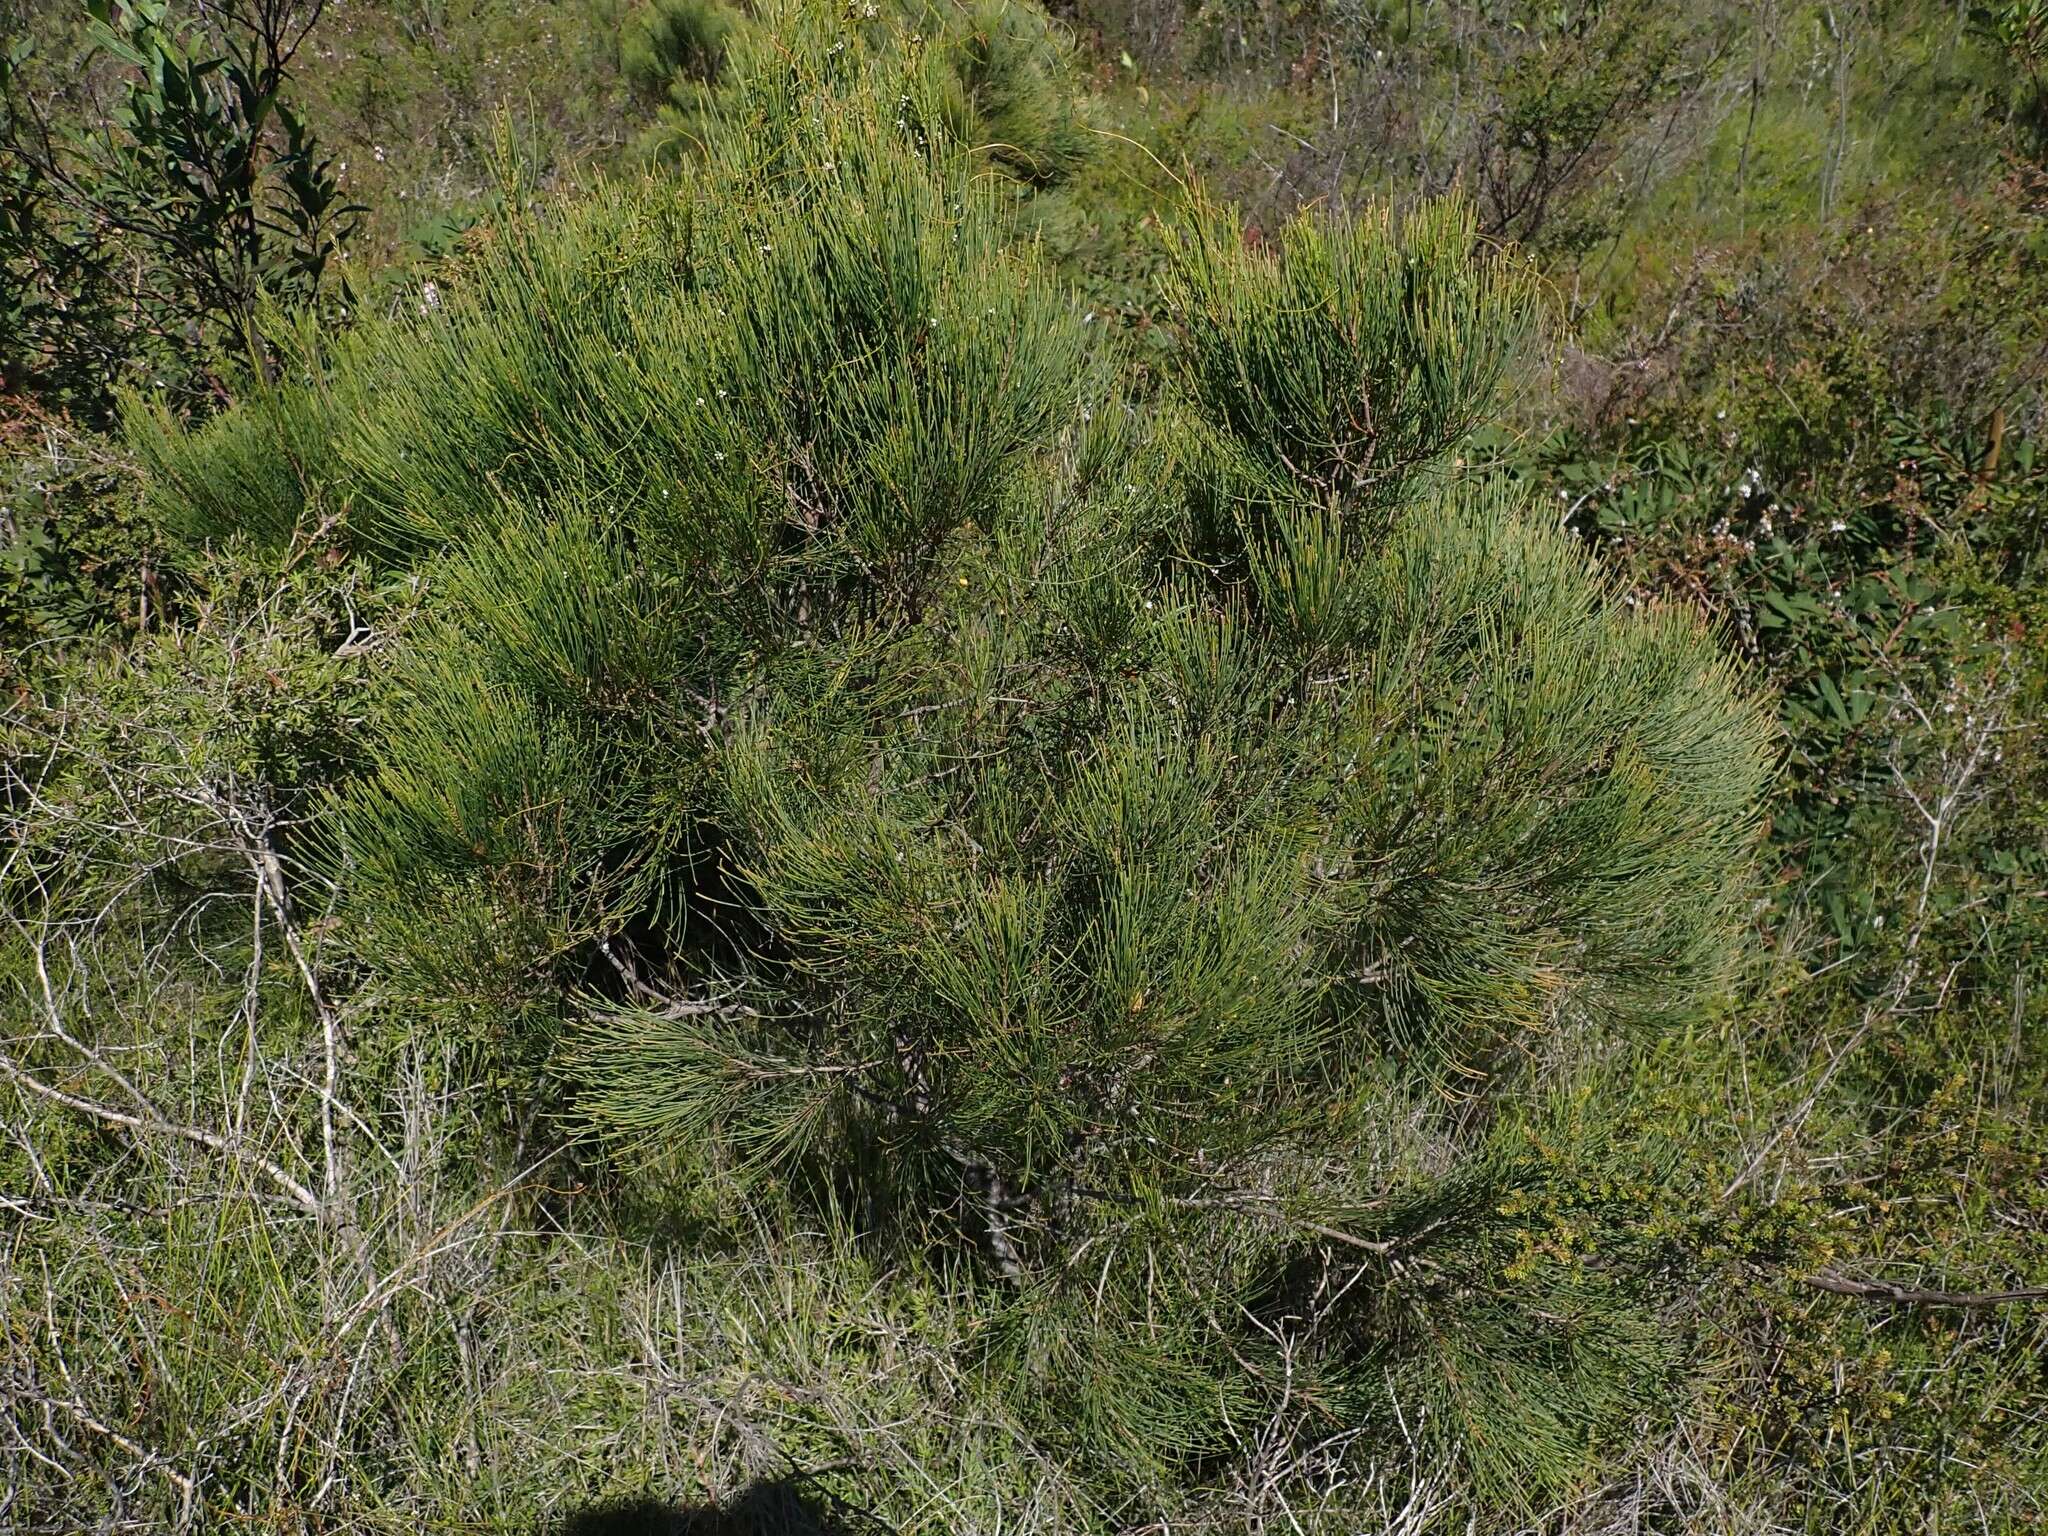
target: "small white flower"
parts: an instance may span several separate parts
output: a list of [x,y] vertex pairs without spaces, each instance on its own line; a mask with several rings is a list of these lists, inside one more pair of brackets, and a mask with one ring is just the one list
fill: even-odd
[[1846,522],[1839,517],[1830,521],[1828,527],[1828,531],[1832,533],[1838,533],[1846,531]]
[[385,161],[386,157],[386,152],[383,146],[379,145],[373,147],[373,157],[376,162],[381,163]]
[[439,307],[440,297],[437,284],[430,279],[422,284],[421,294],[420,313],[425,314]]

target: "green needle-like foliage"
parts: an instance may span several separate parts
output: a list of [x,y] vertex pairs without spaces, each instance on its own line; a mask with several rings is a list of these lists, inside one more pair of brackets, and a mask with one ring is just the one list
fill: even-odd
[[1020,0],[863,0],[834,14],[814,8],[771,7],[755,14],[721,0],[649,0],[628,18],[621,40],[621,64],[636,90],[666,99],[642,149],[656,160],[720,153],[734,97],[801,111],[804,103],[762,95],[763,83],[779,78],[801,90],[854,58],[880,53],[907,77],[890,105],[905,126],[940,127],[954,144],[979,154],[1029,187],[1047,187],[1065,181],[1095,148],[1072,87],[1071,45],[1042,9]]
[[706,82],[716,77],[727,40],[739,18],[733,10],[713,0],[652,0],[629,17],[620,39],[621,69],[639,93],[660,97],[679,81]]
[[[913,49],[871,50],[806,14],[778,66],[729,81],[701,161],[679,178],[508,227],[459,291],[354,341],[192,439],[158,438],[159,493],[188,519],[273,536],[318,508],[429,594],[373,719],[368,771],[332,804],[327,836],[363,966],[421,1022],[495,1041],[594,1128],[665,1141],[757,1194],[858,1210],[869,1240],[907,1264],[974,1264],[990,1279],[985,1363],[1113,1489],[1213,1477],[1253,1422],[1431,1437],[1511,1500],[1567,1482],[1598,1430],[1639,1405],[1665,1359],[1640,1281],[1648,1248],[1594,1138],[1550,1136],[1536,1079],[1590,1035],[1684,1017],[1722,978],[1770,755],[1765,719],[1703,632],[1678,614],[1625,607],[1565,533],[1458,471],[1456,448],[1491,413],[1534,328],[1526,269],[1481,247],[1461,204],[1293,227],[1272,254],[1247,252],[1225,212],[1190,206],[1171,245],[1180,377],[1166,399],[1139,402],[1006,220],[984,145],[956,135]],[[253,499],[237,509],[194,493],[214,463]]]

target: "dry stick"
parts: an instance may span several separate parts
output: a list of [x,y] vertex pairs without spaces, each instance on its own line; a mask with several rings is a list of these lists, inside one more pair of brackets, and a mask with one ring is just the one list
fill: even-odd
[[[1915,794],[1894,761],[1893,776],[1928,826],[1923,872],[1914,918],[1900,966],[1883,992],[1868,1004],[1851,1036],[1832,1056],[1820,1076],[1790,1116],[1783,1119],[1746,1166],[1721,1192],[1720,1199],[1729,1200],[1760,1172],[1773,1150],[1803,1126],[1829,1085],[1872,1030],[1883,1013],[1900,1004],[1919,975],[1918,949],[1926,932],[1933,880],[1946,832],[1987,755],[1997,732],[1987,724],[1979,733],[1951,786],[1944,786],[1945,793],[1929,796],[1935,803],[1932,810]],[[1903,700],[1926,720],[1909,690]]]
[[238,1140],[244,1135],[249,1103],[253,1093],[258,1065],[259,1022],[262,972],[264,957],[264,922],[265,896],[260,875],[253,892],[251,922],[251,955],[245,988],[245,1046],[242,1079],[236,1098],[232,1129]]
[[44,1402],[62,1409],[82,1426],[103,1436],[147,1467],[159,1471],[180,1489],[189,1508],[190,1501],[197,1495],[197,1486],[193,1479],[180,1471],[163,1455],[139,1443],[100,1420],[80,1404],[65,1398],[45,1397]]
[[203,1128],[170,1121],[146,1099],[138,1099],[139,1114],[131,1114],[64,1092],[30,1075],[4,1054],[0,1052],[0,1071],[22,1087],[44,1098],[110,1124],[175,1136],[228,1156],[267,1176],[300,1208],[317,1217],[324,1213],[319,1197],[274,1162]]
[[[38,1079],[0,1050],[0,1070],[18,1084],[41,1097],[109,1123],[176,1136],[231,1157],[266,1175],[299,1205],[315,1217],[324,1214],[320,1199],[273,1161],[217,1133],[171,1120],[124,1074],[101,1057],[97,1051],[65,1030],[49,975],[42,941],[31,941],[50,1032],[123,1089],[136,1107],[132,1114],[66,1092]],[[26,926],[16,923],[25,935]]]
[[269,839],[267,806],[264,827],[252,826],[238,804],[223,796],[218,805],[233,826],[261,890],[270,903],[274,917],[321,1026],[323,1039],[322,1132],[325,1192],[331,1202],[339,1195],[339,1173],[334,1119],[339,1086],[340,1020],[320,985],[291,913],[282,868]]
[[460,1245],[450,1240],[457,1232],[496,1203],[518,1193],[529,1178],[563,1149],[555,1148],[530,1162],[502,1185],[482,1197],[431,1234],[396,1266],[379,1278],[332,1331],[332,1344],[337,1344],[402,1288],[402,1282],[414,1267]]
[[1883,1007],[1896,999],[1900,989],[1888,988],[1884,994],[1867,1005],[1857,1027],[1846,1042],[1833,1054],[1811,1089],[1791,1113],[1783,1119],[1745,1167],[1721,1192],[1722,1201],[1730,1199],[1761,1171],[1765,1163],[1778,1146],[1802,1127],[1839,1071],[1850,1059],[1874,1025]]
[[1817,1289],[1841,1296],[1890,1300],[1901,1304],[1983,1309],[2012,1304],[2048,1300],[2048,1287],[2030,1287],[1997,1292],[1956,1292],[1844,1277],[1829,1270],[1805,1277],[1805,1283]]

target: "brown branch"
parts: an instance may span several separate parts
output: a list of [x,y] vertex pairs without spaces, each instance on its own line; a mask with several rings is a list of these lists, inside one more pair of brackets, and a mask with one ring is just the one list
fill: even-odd
[[1806,1284],[1831,1294],[1857,1298],[1885,1300],[1900,1304],[1980,1309],[2048,1300],[2048,1286],[2023,1288],[1997,1292],[1957,1292],[1847,1277],[1831,1271],[1822,1271],[1804,1278]]

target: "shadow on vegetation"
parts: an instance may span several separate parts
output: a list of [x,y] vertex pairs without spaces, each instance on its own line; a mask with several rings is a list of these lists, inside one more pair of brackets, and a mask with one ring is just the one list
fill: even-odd
[[756,1482],[732,1499],[721,1503],[685,1504],[650,1496],[604,1503],[576,1511],[548,1528],[547,1536],[888,1536],[886,1527],[830,1496],[807,1488],[803,1479],[781,1478]]

